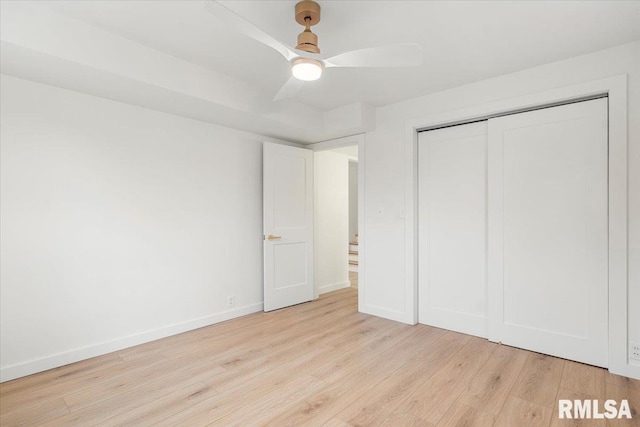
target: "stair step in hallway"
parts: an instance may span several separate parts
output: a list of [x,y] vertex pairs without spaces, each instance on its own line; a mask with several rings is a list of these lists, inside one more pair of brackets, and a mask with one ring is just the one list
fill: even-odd
[[349,271],[354,272],[358,272],[358,235],[356,232],[354,240],[349,242],[348,256],[349,262]]

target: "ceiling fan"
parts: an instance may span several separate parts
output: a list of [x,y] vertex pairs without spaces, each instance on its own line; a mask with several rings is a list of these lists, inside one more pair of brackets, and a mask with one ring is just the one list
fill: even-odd
[[295,16],[296,22],[304,26],[304,31],[298,35],[298,43],[294,49],[282,43],[218,2],[213,0],[206,0],[204,7],[224,22],[249,37],[279,52],[291,65],[292,76],[279,91],[273,100],[273,102],[292,97],[299,91],[305,81],[319,80],[325,68],[344,67],[405,67],[422,65],[423,59],[422,50],[417,43],[405,43],[388,45],[351,51],[327,58],[322,58],[318,44],[318,37],[312,32],[310,27],[320,22],[321,9],[319,4],[311,0],[299,1],[295,6]]

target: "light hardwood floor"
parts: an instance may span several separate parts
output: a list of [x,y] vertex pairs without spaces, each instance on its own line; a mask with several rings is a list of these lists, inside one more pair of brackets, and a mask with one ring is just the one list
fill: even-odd
[[417,426],[512,426],[607,425],[605,419],[576,425],[557,418],[557,398],[629,399],[635,419],[627,422],[608,422],[610,426],[638,425],[640,404],[640,382],[609,374],[605,370],[488,342],[487,340],[422,325],[411,326],[357,313],[357,290],[348,288],[321,296],[320,300],[269,313],[258,313],[2,384],[0,388],[0,425],[58,426],[71,425],[129,426],[152,425],[183,426],[221,425],[320,426]]

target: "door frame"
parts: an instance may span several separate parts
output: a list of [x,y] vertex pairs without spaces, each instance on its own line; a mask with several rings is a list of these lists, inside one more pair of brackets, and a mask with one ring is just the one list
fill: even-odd
[[[357,145],[358,149],[358,230],[365,230],[365,217],[363,208],[365,201],[365,160],[365,134],[357,134],[351,136],[343,137],[311,144],[304,146],[315,152],[335,149],[350,146]],[[366,264],[365,260],[366,254],[365,246],[366,238],[363,234],[359,234],[358,239],[358,310],[362,311],[366,286],[365,276]],[[316,286],[316,298],[318,295],[318,290]]]
[[609,228],[608,267],[608,305],[609,319],[608,330],[609,372],[640,379],[640,366],[628,364],[628,267],[627,152],[628,148],[627,125],[627,74],[615,76],[536,93],[529,94],[437,114],[412,119],[405,122],[405,196],[406,210],[405,233],[405,267],[406,323],[416,324],[418,319],[418,241],[417,236],[418,178],[417,147],[418,131],[426,130],[487,119],[491,117],[569,103],[604,96],[608,97],[609,126],[608,131],[609,154],[608,163],[609,170],[608,193]]

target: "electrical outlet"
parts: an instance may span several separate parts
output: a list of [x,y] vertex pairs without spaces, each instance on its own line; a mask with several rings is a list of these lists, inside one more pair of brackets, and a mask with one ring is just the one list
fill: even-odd
[[227,299],[227,307],[230,308],[235,306],[235,296],[228,296]]
[[630,359],[640,361],[640,344],[638,343],[630,343]]

